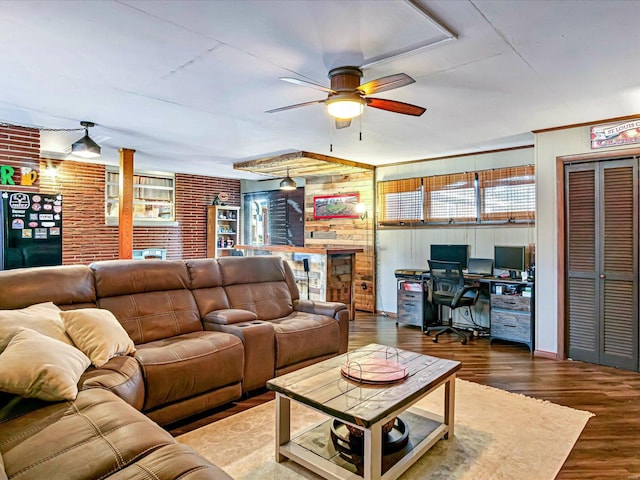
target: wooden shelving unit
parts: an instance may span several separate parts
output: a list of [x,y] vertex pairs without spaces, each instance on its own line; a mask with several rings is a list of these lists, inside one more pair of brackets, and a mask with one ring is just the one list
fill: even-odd
[[226,256],[230,255],[236,245],[240,244],[240,207],[230,206],[219,206],[216,205],[207,207],[207,257],[214,258]]

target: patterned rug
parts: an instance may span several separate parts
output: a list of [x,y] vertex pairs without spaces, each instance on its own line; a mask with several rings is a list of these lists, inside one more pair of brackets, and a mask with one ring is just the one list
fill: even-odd
[[[578,410],[462,380],[456,379],[455,438],[450,441],[440,441],[402,476],[402,480],[435,479],[449,480],[456,479],[480,480],[485,479],[552,480],[561,468],[592,413]],[[274,461],[275,402],[270,402],[180,436],[176,440],[189,445],[236,479],[264,479],[283,480],[320,479],[317,475],[290,461],[279,464]],[[324,416],[292,402],[292,436],[325,419]],[[443,392],[437,391],[411,408],[419,413],[421,409],[442,415]]]

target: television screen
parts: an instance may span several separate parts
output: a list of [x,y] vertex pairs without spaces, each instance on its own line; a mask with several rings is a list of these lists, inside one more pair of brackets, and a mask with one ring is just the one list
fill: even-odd
[[514,271],[523,271],[526,269],[525,260],[525,246],[494,246],[494,265],[496,269]]
[[447,262],[455,262],[460,263],[463,269],[466,269],[468,264],[468,259],[469,245],[446,245],[432,244],[430,248],[430,259]]

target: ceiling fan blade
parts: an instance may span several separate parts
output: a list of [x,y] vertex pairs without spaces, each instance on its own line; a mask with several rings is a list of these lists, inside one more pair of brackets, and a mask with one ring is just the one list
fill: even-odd
[[324,98],[323,100],[318,100],[297,104],[291,105],[274,109],[266,111],[264,112],[267,113],[274,113],[283,111],[296,108],[302,107],[319,103],[323,103],[325,102]]
[[405,86],[416,82],[414,79],[405,73],[400,73],[373,80],[364,84],[359,86],[358,89],[366,95],[382,92]]
[[427,110],[425,108],[414,105],[396,101],[377,98],[367,98],[366,101],[368,106],[396,113],[415,116],[420,116]]
[[335,121],[336,130],[337,129],[341,129],[349,127],[351,123],[351,119],[340,119],[336,118]]
[[319,90],[329,93],[337,93],[337,92],[325,86],[312,82],[305,80],[298,79],[290,77],[280,77],[281,80],[291,83]]

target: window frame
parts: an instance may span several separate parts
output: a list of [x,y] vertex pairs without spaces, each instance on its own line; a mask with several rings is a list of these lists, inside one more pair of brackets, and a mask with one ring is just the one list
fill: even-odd
[[[170,200],[157,200],[134,199],[134,205],[147,205],[155,203],[161,203],[169,205],[170,210],[168,218],[149,218],[136,216],[134,212],[133,223],[134,226],[156,227],[179,226],[176,217],[176,181],[175,174],[166,172],[139,170],[141,171],[134,171],[134,195],[137,190],[150,190],[165,191],[169,192]],[[116,215],[109,215],[109,203],[114,201],[112,199],[118,197],[112,206],[117,206],[119,199],[119,170],[114,167],[107,167],[105,170],[105,202],[104,206],[105,222],[106,226],[117,226],[119,222],[118,210],[116,210]],[[166,180],[170,180],[171,185],[159,185],[135,183],[137,177],[145,177]],[[115,174],[118,181],[110,181],[110,175]],[[110,191],[115,191],[116,197],[110,195]]]
[[[535,166],[530,164],[520,165],[468,172],[459,172],[423,177],[415,177],[392,180],[378,181],[376,185],[378,203],[377,207],[378,227],[397,227],[412,225],[423,227],[485,225],[535,224],[536,183]],[[468,189],[469,185],[473,185],[473,216],[454,215],[449,218],[434,216],[432,210],[434,200],[431,192],[455,192],[457,182],[463,189]],[[386,206],[387,195],[407,191],[407,186],[419,183],[422,189],[422,209],[420,218],[402,219],[387,218]],[[523,185],[532,185],[533,192],[507,192],[502,195],[509,198],[509,196],[530,205],[532,209],[486,212],[485,190],[495,188],[499,182],[504,183],[505,188],[514,187],[518,188]],[[518,176],[531,177],[520,180]],[[454,210],[460,207],[453,205]]]
[[[377,183],[377,216],[379,225],[402,225],[419,223],[423,223],[424,219],[424,188],[422,178],[410,178],[404,179],[383,181]],[[410,198],[411,204],[406,210],[396,210],[397,214],[395,219],[387,219],[385,215],[387,208],[387,203],[399,203],[395,198],[393,202],[387,202],[387,195],[402,195],[406,194],[410,197],[414,195],[419,198]],[[404,214],[407,212],[413,213],[415,209],[414,215]]]

